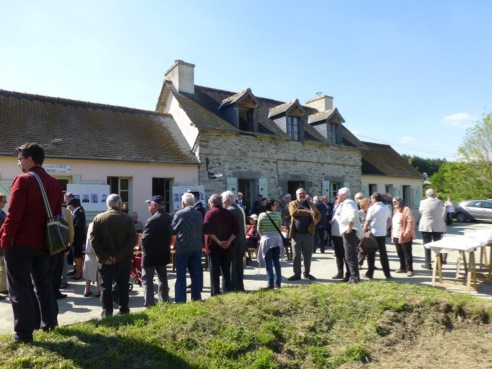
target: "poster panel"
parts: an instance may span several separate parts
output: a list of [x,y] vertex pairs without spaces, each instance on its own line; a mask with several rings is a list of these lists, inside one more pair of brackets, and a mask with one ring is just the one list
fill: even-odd
[[81,202],[82,207],[87,211],[95,211],[102,212],[107,209],[106,203],[106,199],[109,194],[109,185],[91,184],[67,184],[67,191],[73,193]]
[[199,192],[200,196],[200,201],[206,209],[207,205],[207,200],[205,199],[205,195],[204,186],[202,185],[197,185],[193,186],[174,186],[172,187],[173,199],[173,210],[177,210],[181,209],[181,197],[184,193],[189,192]]

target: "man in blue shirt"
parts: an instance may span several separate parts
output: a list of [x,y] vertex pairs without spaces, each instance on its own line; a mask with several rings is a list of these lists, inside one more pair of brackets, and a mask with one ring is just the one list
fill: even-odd
[[201,213],[194,208],[195,198],[192,193],[184,193],[182,196],[182,209],[177,211],[169,227],[172,234],[177,235],[175,247],[176,253],[176,271],[175,294],[175,302],[179,303],[186,302],[187,298],[186,291],[186,272],[188,268],[191,279],[191,300],[201,300],[201,274],[202,272],[201,259],[203,244],[203,219]]

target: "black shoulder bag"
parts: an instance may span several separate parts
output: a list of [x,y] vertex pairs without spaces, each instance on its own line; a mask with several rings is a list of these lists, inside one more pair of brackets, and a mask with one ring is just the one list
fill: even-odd
[[64,219],[59,216],[53,216],[49,202],[42,182],[40,178],[36,173],[29,171],[28,173],[35,178],[39,185],[45,206],[48,219],[46,227],[46,247],[49,254],[54,255],[66,250],[69,242],[69,232],[68,223]]

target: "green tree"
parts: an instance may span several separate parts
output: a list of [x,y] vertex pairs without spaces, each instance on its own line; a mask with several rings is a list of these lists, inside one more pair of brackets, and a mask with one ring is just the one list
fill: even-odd
[[458,153],[461,161],[467,163],[473,170],[473,179],[481,183],[481,187],[492,189],[492,114],[490,113],[483,117],[482,121],[478,121],[475,125],[467,130],[463,145],[459,148]]
[[430,179],[431,185],[428,187],[431,187],[440,195],[444,198],[451,197],[456,201],[460,201],[475,198],[484,198],[485,195],[483,186],[477,182],[473,174],[474,169],[473,166],[462,162],[450,162],[442,164],[438,172],[433,175]]
[[492,198],[492,114],[487,114],[483,119],[467,130],[463,145],[458,149],[459,161],[451,163],[443,163],[437,172],[430,179],[432,186],[441,196],[445,197],[450,196],[456,201],[476,199]]

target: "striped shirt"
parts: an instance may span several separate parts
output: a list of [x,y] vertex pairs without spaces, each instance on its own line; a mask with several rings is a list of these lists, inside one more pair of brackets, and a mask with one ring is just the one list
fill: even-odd
[[279,230],[281,230],[282,222],[280,213],[268,211],[260,214],[258,218],[258,223],[257,228],[260,233],[278,233],[278,231],[277,230],[268,216],[269,215],[271,219],[275,222]]

